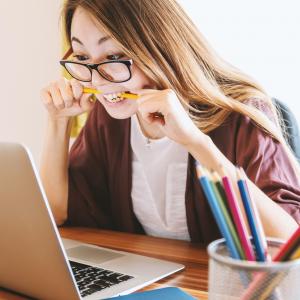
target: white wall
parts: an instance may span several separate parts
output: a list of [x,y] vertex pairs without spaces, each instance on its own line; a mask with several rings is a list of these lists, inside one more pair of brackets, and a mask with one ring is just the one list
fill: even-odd
[[300,4],[300,0],[254,0],[250,1],[232,0],[223,1],[219,0],[178,0],[192,17],[194,21],[210,43],[223,58],[257,80],[270,95],[280,99],[291,107],[300,123]]
[[61,0],[20,0],[16,1],[0,0],[0,60],[1,64],[0,73],[0,88],[1,92],[0,97],[0,141],[17,141],[27,144],[33,152],[36,161],[38,161],[42,143],[43,129],[46,117],[45,111],[40,102],[39,92],[41,88],[51,80],[56,79],[59,75],[59,66],[58,62],[60,53],[60,44],[58,16]]
[[[191,15],[201,31],[224,58],[258,80],[270,94],[279,98],[288,103],[300,120],[299,72],[300,68],[300,5],[298,0],[255,0],[251,1],[229,0],[224,1],[216,0],[178,0]],[[56,79],[59,75],[59,67],[58,62],[60,55],[58,17],[61,0],[22,0],[16,1],[0,0],[0,57],[1,61],[0,76],[1,95],[0,100],[1,113],[0,122],[0,140],[16,141],[26,143],[33,152],[35,159],[39,161],[46,115],[44,109],[40,103],[39,92],[41,88],[51,80]]]

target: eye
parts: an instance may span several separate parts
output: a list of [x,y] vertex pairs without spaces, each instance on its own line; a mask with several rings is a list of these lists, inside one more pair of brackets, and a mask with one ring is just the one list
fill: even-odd
[[76,60],[80,61],[84,61],[88,59],[88,57],[84,55],[73,55],[73,58]]
[[108,55],[107,58],[109,60],[118,60],[124,56],[123,54],[114,54],[112,55]]

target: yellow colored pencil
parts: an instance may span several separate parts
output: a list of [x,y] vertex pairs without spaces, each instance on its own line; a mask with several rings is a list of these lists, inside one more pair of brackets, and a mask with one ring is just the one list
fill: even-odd
[[[83,88],[83,92],[85,93],[96,94],[102,94],[103,92],[103,91],[90,88]],[[121,93],[121,97],[131,99],[138,99],[139,97],[139,95],[130,93],[123,92],[125,93]]]
[[300,258],[300,246],[296,249],[298,250],[295,250],[291,256],[292,261],[293,260],[298,259]]

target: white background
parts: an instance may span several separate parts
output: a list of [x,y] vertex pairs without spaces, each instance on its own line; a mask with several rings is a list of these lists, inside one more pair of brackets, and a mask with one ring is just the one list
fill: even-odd
[[32,150],[36,162],[38,165],[41,151],[44,128],[46,121],[46,113],[40,102],[40,89],[49,82],[57,78],[60,72],[58,63],[60,52],[59,23],[58,21],[59,15],[60,0],[19,0],[15,1],[5,0],[0,0],[0,61],[1,65],[0,72],[0,88],[1,92],[0,101],[0,141],[14,141],[24,143]]
[[[277,97],[289,105],[300,120],[300,98],[299,94],[300,80],[299,74],[300,66],[300,5],[298,0],[254,0],[250,1],[230,0],[223,1],[211,0],[178,0],[186,9],[202,32],[221,56],[260,82],[270,95]],[[35,159],[38,163],[41,151],[44,127],[46,122],[46,115],[39,98],[40,89],[46,84],[59,76],[60,41],[58,24],[60,0],[33,0],[19,1],[0,0],[0,56],[1,60],[0,77],[1,96],[0,101],[0,141],[15,141],[27,144],[34,154]]]
[[293,110],[300,121],[300,0],[254,0],[250,1],[230,0],[223,1],[219,0],[178,0],[189,14],[210,43],[223,58],[257,80],[271,96],[279,98]]

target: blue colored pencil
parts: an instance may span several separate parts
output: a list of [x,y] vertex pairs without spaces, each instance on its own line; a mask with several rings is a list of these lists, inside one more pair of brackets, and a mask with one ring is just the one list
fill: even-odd
[[234,241],[227,225],[223,214],[220,207],[219,208],[218,202],[212,189],[209,181],[205,174],[203,167],[197,162],[196,163],[196,167],[197,175],[207,200],[209,204],[211,209],[220,231],[225,240],[231,256],[236,259],[241,259],[241,258],[237,249],[234,243]]
[[260,217],[259,218],[259,213],[257,209],[256,205],[252,198],[251,199],[249,188],[246,182],[246,175],[243,169],[241,167],[240,169],[241,175],[245,183],[247,190],[249,196],[251,201],[250,202],[253,212],[254,219],[256,223],[260,240],[261,240],[264,251],[264,256],[267,262],[272,260],[270,254],[268,253],[268,249],[267,240],[265,234]]
[[258,262],[259,261],[266,261],[265,251],[264,246],[264,244],[260,236],[259,231],[252,206],[250,195],[248,192],[248,187],[247,189],[246,181],[244,180],[240,170],[238,169],[237,168],[237,173],[238,181],[237,181],[243,204],[244,205],[245,211],[248,221],[254,244],[255,249]]

